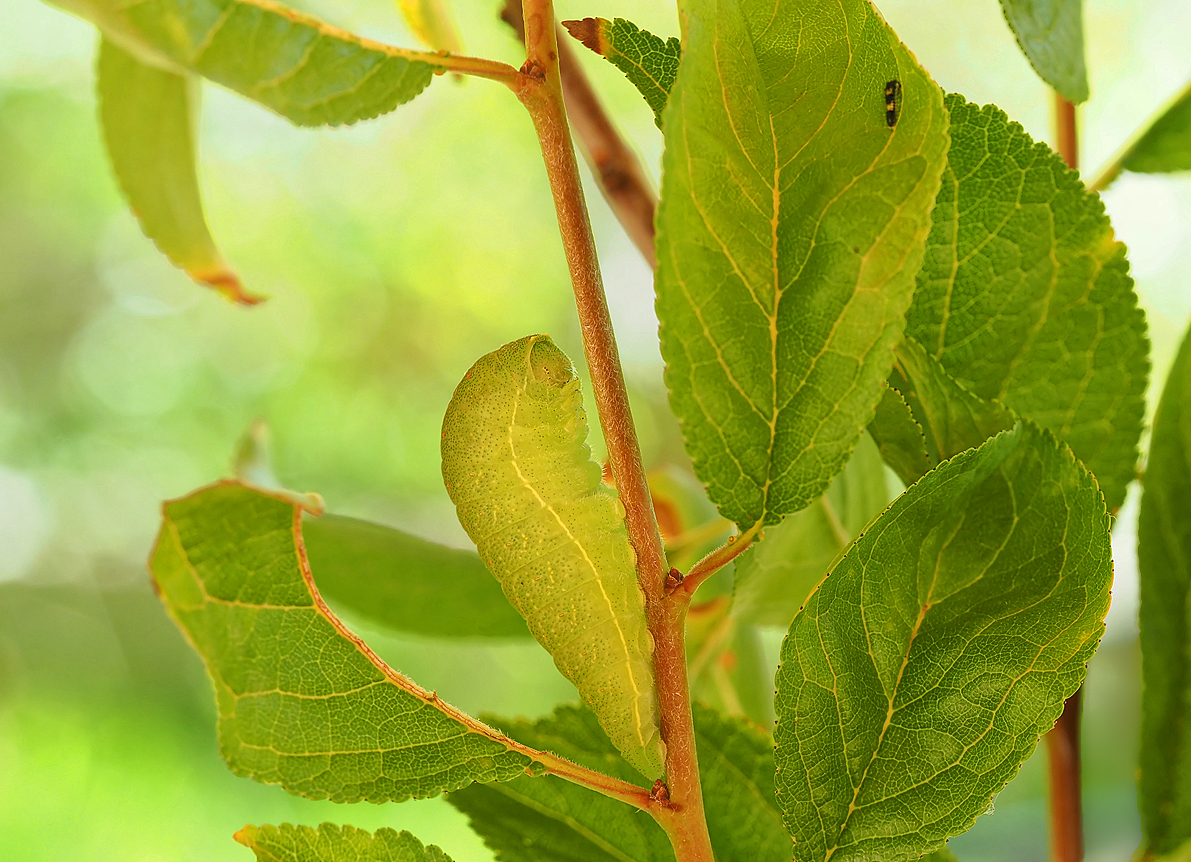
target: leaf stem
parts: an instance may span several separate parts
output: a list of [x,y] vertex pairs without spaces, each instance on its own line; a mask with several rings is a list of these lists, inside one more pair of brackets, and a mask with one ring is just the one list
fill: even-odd
[[712,862],[713,857],[704,814],[687,677],[685,646],[685,618],[689,601],[665,601],[664,582],[668,569],[635,431],[563,101],[552,0],[522,0],[527,58],[516,93],[528,110],[538,134],[570,272],[593,391],[620,500],[625,507],[628,536],[635,551],[639,581],[645,596],[647,620],[654,642],[654,662],[662,738],[666,745],[666,781],[669,799],[667,807],[651,811],[670,837],[678,862]]
[[[563,31],[558,29],[556,39],[561,85],[566,108],[578,140],[605,199],[625,231],[652,269],[656,269],[653,220],[658,197],[641,161],[619,132],[606,112]],[[525,30],[520,0],[507,0],[500,17],[524,40]]]
[[729,537],[726,544],[710,552],[693,566],[672,595],[683,593],[689,597],[708,578],[745,551],[761,533],[761,523],[757,522],[742,535]]
[[[1063,711],[1055,726],[1046,736],[1048,755],[1051,854],[1052,862],[1082,862],[1084,851],[1082,816],[1080,731],[1082,687],[1064,703]],[[1055,149],[1071,169],[1078,169],[1078,136],[1074,105],[1056,92],[1054,96]]]
[[549,773],[640,809],[656,814],[661,804],[650,797],[649,790],[602,773],[591,770],[548,752],[537,752],[536,757],[537,761],[546,767]]

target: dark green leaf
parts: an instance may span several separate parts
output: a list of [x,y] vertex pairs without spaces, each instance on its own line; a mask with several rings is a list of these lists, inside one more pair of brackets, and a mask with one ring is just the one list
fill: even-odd
[[625,19],[586,18],[581,21],[562,22],[572,36],[616,66],[637,89],[653,111],[658,128],[662,128],[662,113],[677,75],[681,53],[681,45],[677,38],[664,39],[641,29]]
[[[899,346],[894,368],[889,381],[891,391],[899,395],[913,421],[913,427],[905,424],[905,415],[897,411],[898,399],[888,395],[890,402],[869,427],[886,450],[896,451],[894,468],[907,486],[916,481],[930,468],[1014,425],[1018,418],[1001,405],[978,398],[956,381],[912,337],[907,336]],[[917,437],[922,441],[927,461],[914,472],[908,471],[917,458],[913,448]]]
[[1162,110],[1163,111],[1132,148],[1130,154],[1123,160],[1123,167],[1130,171],[1154,173],[1191,170],[1191,83]]
[[[448,801],[464,812],[500,862],[610,862],[670,862],[674,857],[667,837],[648,815],[582,787],[549,777],[525,778],[497,785],[474,785],[448,795]],[[695,725],[710,836],[718,862],[786,862],[790,855],[790,841],[782,826],[773,791],[773,755],[771,738],[742,721],[726,718],[696,704]],[[631,781],[638,777],[610,744],[591,712],[575,707],[562,707],[551,717],[530,725],[526,722],[498,723],[508,734],[529,746],[547,749],[590,768]]]
[[1082,16],[1082,0],[1001,0],[1003,12],[1023,52],[1039,76],[1069,101],[1079,103],[1088,99],[1088,88],[1084,58],[1084,42]]
[[910,485],[934,466],[926,450],[925,433],[915,418],[904,396],[892,386],[886,385],[872,421],[867,429],[876,444],[883,460],[898,476],[904,484]]
[[381,115],[418,95],[444,66],[435,54],[392,48],[337,29],[317,19],[265,0],[145,0],[131,4],[117,0],[54,0],[57,5],[97,25],[106,37],[141,60],[179,74],[190,71],[211,79],[279,113],[297,125],[308,126],[348,124]]
[[[770,524],[814,501],[843,467],[881,397],[921,257],[947,148],[947,119],[939,90],[866,0],[783,2],[695,0],[684,5],[688,28],[685,56],[665,114],[664,180],[658,217],[657,306],[667,385],[698,475],[725,517],[746,528],[759,521]],[[901,81],[901,117],[892,129],[886,123],[885,90],[889,80]]]
[[912,859],[940,847],[947,838],[968,829],[1015,773],[1081,682],[1103,630],[1112,574],[1107,512],[1095,481],[1064,445],[1028,422],[940,465],[908,490],[851,545],[790,626],[777,679],[777,791],[798,862]]
[[1138,558],[1140,573],[1140,631],[1144,688],[1140,761],[1139,800],[1146,848],[1156,854],[1170,853],[1191,838],[1191,622],[1188,602],[1191,597],[1191,338],[1186,336],[1166,382],[1154,422],[1138,528]]
[[450,858],[436,845],[424,845],[409,832],[383,828],[371,833],[349,826],[340,827],[326,822],[316,829],[306,826],[246,826],[234,835],[237,841],[255,852],[257,862],[451,862]]
[[765,529],[763,540],[737,559],[733,613],[741,620],[762,625],[787,626],[839,553],[890,501],[879,451],[871,439],[864,435],[844,470],[835,478],[825,494],[804,510],[788,516],[781,523]]
[[1137,304],[1123,246],[1117,242],[1099,197],[1085,191],[1076,173],[993,106],[980,108],[953,94],[946,99],[951,116],[952,145],[933,217],[934,225],[905,330],[963,386],[984,401],[996,401],[1057,434],[1096,476],[1112,511],[1122,503],[1126,486],[1134,476],[1149,366],[1145,318]]
[[215,247],[204,217],[196,173],[195,118],[198,98],[197,83],[192,78],[146,64],[104,38],[100,45],[97,73],[99,111],[107,150],[120,185],[144,232],[173,263],[196,281],[212,287],[231,300],[245,304],[254,304],[262,298],[246,292],[235,273],[229,268]]
[[[476,784],[447,795],[447,800],[466,815],[474,829],[502,862],[629,862],[671,862],[674,857],[665,833],[648,814],[588,789],[549,775],[539,778],[523,777],[501,784]],[[566,705],[547,718],[535,723],[489,720],[523,744],[542,747],[582,765],[630,782],[640,782],[640,775],[617,753],[590,710]]]
[[452,549],[388,527],[352,518],[329,515],[306,521],[302,530],[319,591],[336,606],[364,620],[395,631],[439,637],[530,637],[524,620],[508,602],[495,579],[474,552]]
[[163,602],[205,661],[215,687],[221,752],[233,772],[306,796],[344,802],[391,801],[430,796],[477,781],[506,780],[535,769],[535,754],[449,706],[387,666],[333,616],[316,591],[302,544],[300,506],[291,497],[266,493],[226,481],[165,504],[163,524],[150,563]]

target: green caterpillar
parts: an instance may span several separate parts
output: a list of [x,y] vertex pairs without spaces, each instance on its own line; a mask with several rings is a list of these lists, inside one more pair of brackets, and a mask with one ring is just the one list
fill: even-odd
[[660,735],[651,657],[653,645],[635,572],[635,556],[625,531],[623,506],[606,486],[586,444],[588,428],[576,374],[571,362],[547,336],[538,335],[513,342],[477,360],[456,390],[445,415],[442,439],[443,476],[460,521],[513,605],[525,618],[532,633],[552,655],[559,670],[574,683],[616,747],[634,767],[652,779],[663,772],[664,750]]

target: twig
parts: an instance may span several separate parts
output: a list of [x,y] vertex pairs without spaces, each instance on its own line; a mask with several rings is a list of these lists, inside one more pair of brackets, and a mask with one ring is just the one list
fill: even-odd
[[[1081,792],[1081,773],[1080,732],[1082,688],[1065,702],[1062,714],[1055,726],[1047,735],[1052,862],[1081,862],[1084,855]],[[1058,94],[1054,93],[1056,150],[1070,168],[1078,169],[1078,136],[1074,105]]]
[[654,512],[631,413],[563,101],[552,0],[522,0],[527,59],[522,69],[522,79],[515,91],[531,115],[540,142],[570,273],[593,391],[620,500],[625,507],[628,536],[636,554],[639,581],[645,596],[647,621],[654,640],[654,663],[662,738],[666,745],[666,783],[669,806],[653,813],[670,838],[678,862],[714,862],[704,814],[687,677],[684,636],[687,602],[665,601],[664,583],[668,568]]
[[[657,204],[657,195],[640,159],[619,133],[601,103],[563,31],[558,29],[557,47],[562,89],[568,115],[582,149],[604,197],[625,231],[652,269],[656,269],[653,220]],[[524,22],[519,0],[507,0],[500,17],[524,39]]]
[[694,565],[674,591],[672,595],[684,594],[689,598],[704,581],[728,563],[744,552],[761,533],[761,524],[760,521],[740,536],[730,536],[727,543],[709,553]]

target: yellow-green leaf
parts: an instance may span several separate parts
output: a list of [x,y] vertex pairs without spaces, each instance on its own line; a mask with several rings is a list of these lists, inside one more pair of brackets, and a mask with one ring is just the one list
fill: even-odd
[[101,40],[97,70],[99,110],[105,143],[116,177],[143,231],[174,264],[200,284],[208,285],[235,302],[251,305],[263,298],[247,292],[217,250],[206,223],[197,180],[195,131],[199,84],[189,75],[177,74],[143,62],[106,39]]
[[446,0],[397,0],[397,5],[407,25],[419,41],[432,49],[456,53],[462,51],[461,40],[454,19]]

